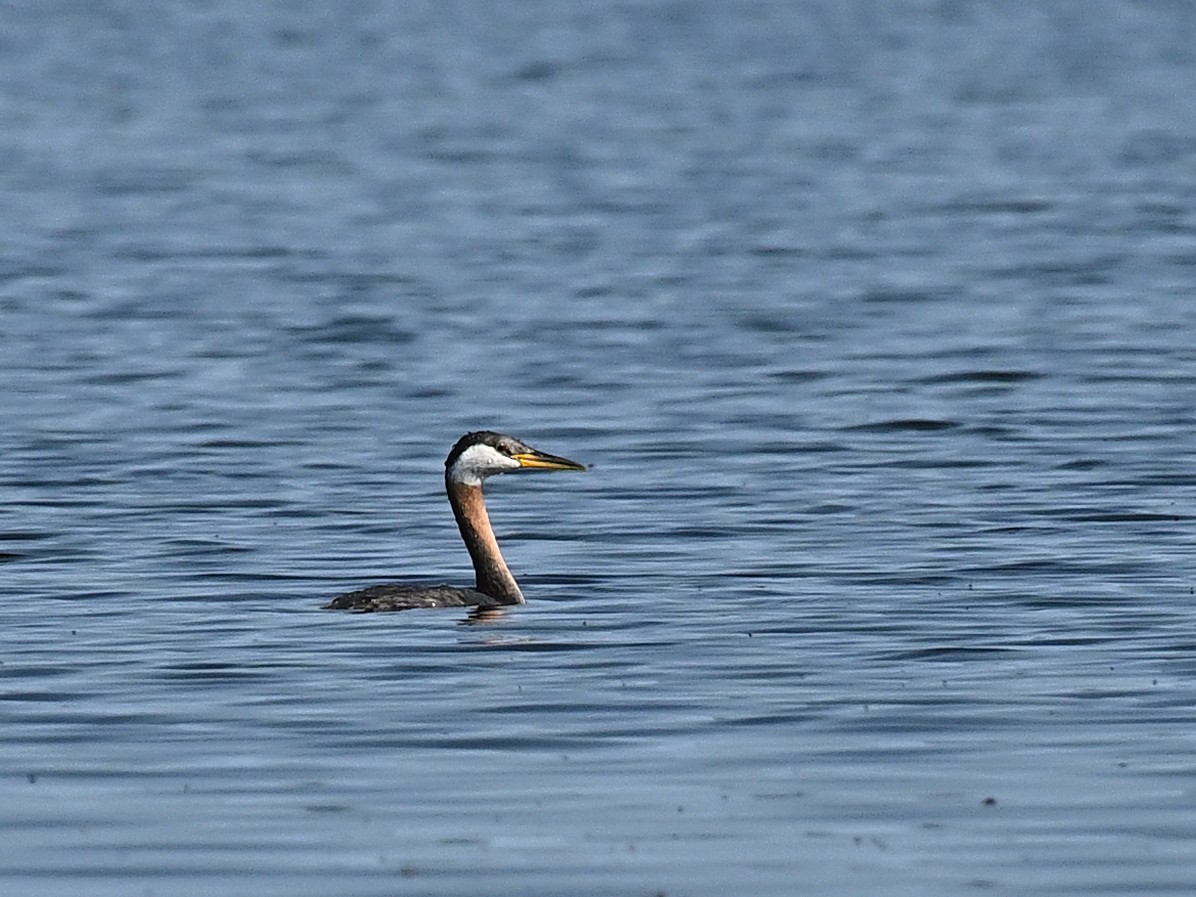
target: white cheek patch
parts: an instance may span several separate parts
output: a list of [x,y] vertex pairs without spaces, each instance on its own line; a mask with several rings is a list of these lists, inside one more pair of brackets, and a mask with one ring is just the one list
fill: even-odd
[[505,455],[488,445],[478,444],[469,447],[458,456],[449,471],[449,476],[453,481],[466,485],[479,486],[484,478],[490,475],[520,468],[519,462]]

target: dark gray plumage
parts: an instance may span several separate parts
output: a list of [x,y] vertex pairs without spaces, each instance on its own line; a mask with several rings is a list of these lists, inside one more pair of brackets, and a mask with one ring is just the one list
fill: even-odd
[[340,595],[327,604],[326,609],[344,609],[362,612],[441,607],[480,607],[499,606],[500,602],[490,596],[475,590],[442,585],[397,584],[381,584]]

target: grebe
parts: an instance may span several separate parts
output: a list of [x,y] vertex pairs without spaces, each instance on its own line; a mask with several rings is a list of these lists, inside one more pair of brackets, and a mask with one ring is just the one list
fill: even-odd
[[466,433],[453,447],[445,461],[445,481],[447,494],[463,540],[469,552],[476,575],[476,588],[468,589],[442,585],[382,584],[341,595],[332,600],[326,608],[360,611],[392,611],[432,607],[490,607],[525,603],[524,597],[500,552],[483,500],[482,483],[488,476],[518,470],[587,470],[586,466],[565,458],[541,452],[512,437],[489,431]]

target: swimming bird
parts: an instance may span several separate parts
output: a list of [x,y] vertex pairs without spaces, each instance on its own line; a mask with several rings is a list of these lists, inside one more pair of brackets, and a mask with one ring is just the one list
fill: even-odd
[[431,607],[492,607],[525,603],[524,597],[502,556],[483,501],[482,482],[491,475],[521,470],[587,470],[586,466],[565,458],[542,452],[512,437],[490,431],[477,431],[463,435],[452,448],[445,461],[445,482],[447,494],[462,538],[469,552],[476,575],[475,589],[459,588],[445,585],[383,584],[344,594],[333,599],[326,608],[360,611],[392,611]]

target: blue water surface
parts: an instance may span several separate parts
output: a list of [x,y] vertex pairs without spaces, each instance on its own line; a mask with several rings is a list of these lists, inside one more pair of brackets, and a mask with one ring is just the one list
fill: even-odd
[[[0,893],[16,895],[729,895],[1189,894],[1196,890],[1196,300],[1196,6],[1165,2],[829,2],[231,3],[26,3],[0,2],[0,812]],[[453,610],[358,616],[320,609],[336,593],[390,579],[473,581],[442,490],[441,460],[461,432],[493,428],[592,465],[590,473],[503,477],[487,487],[494,526],[530,603],[482,623]]]

